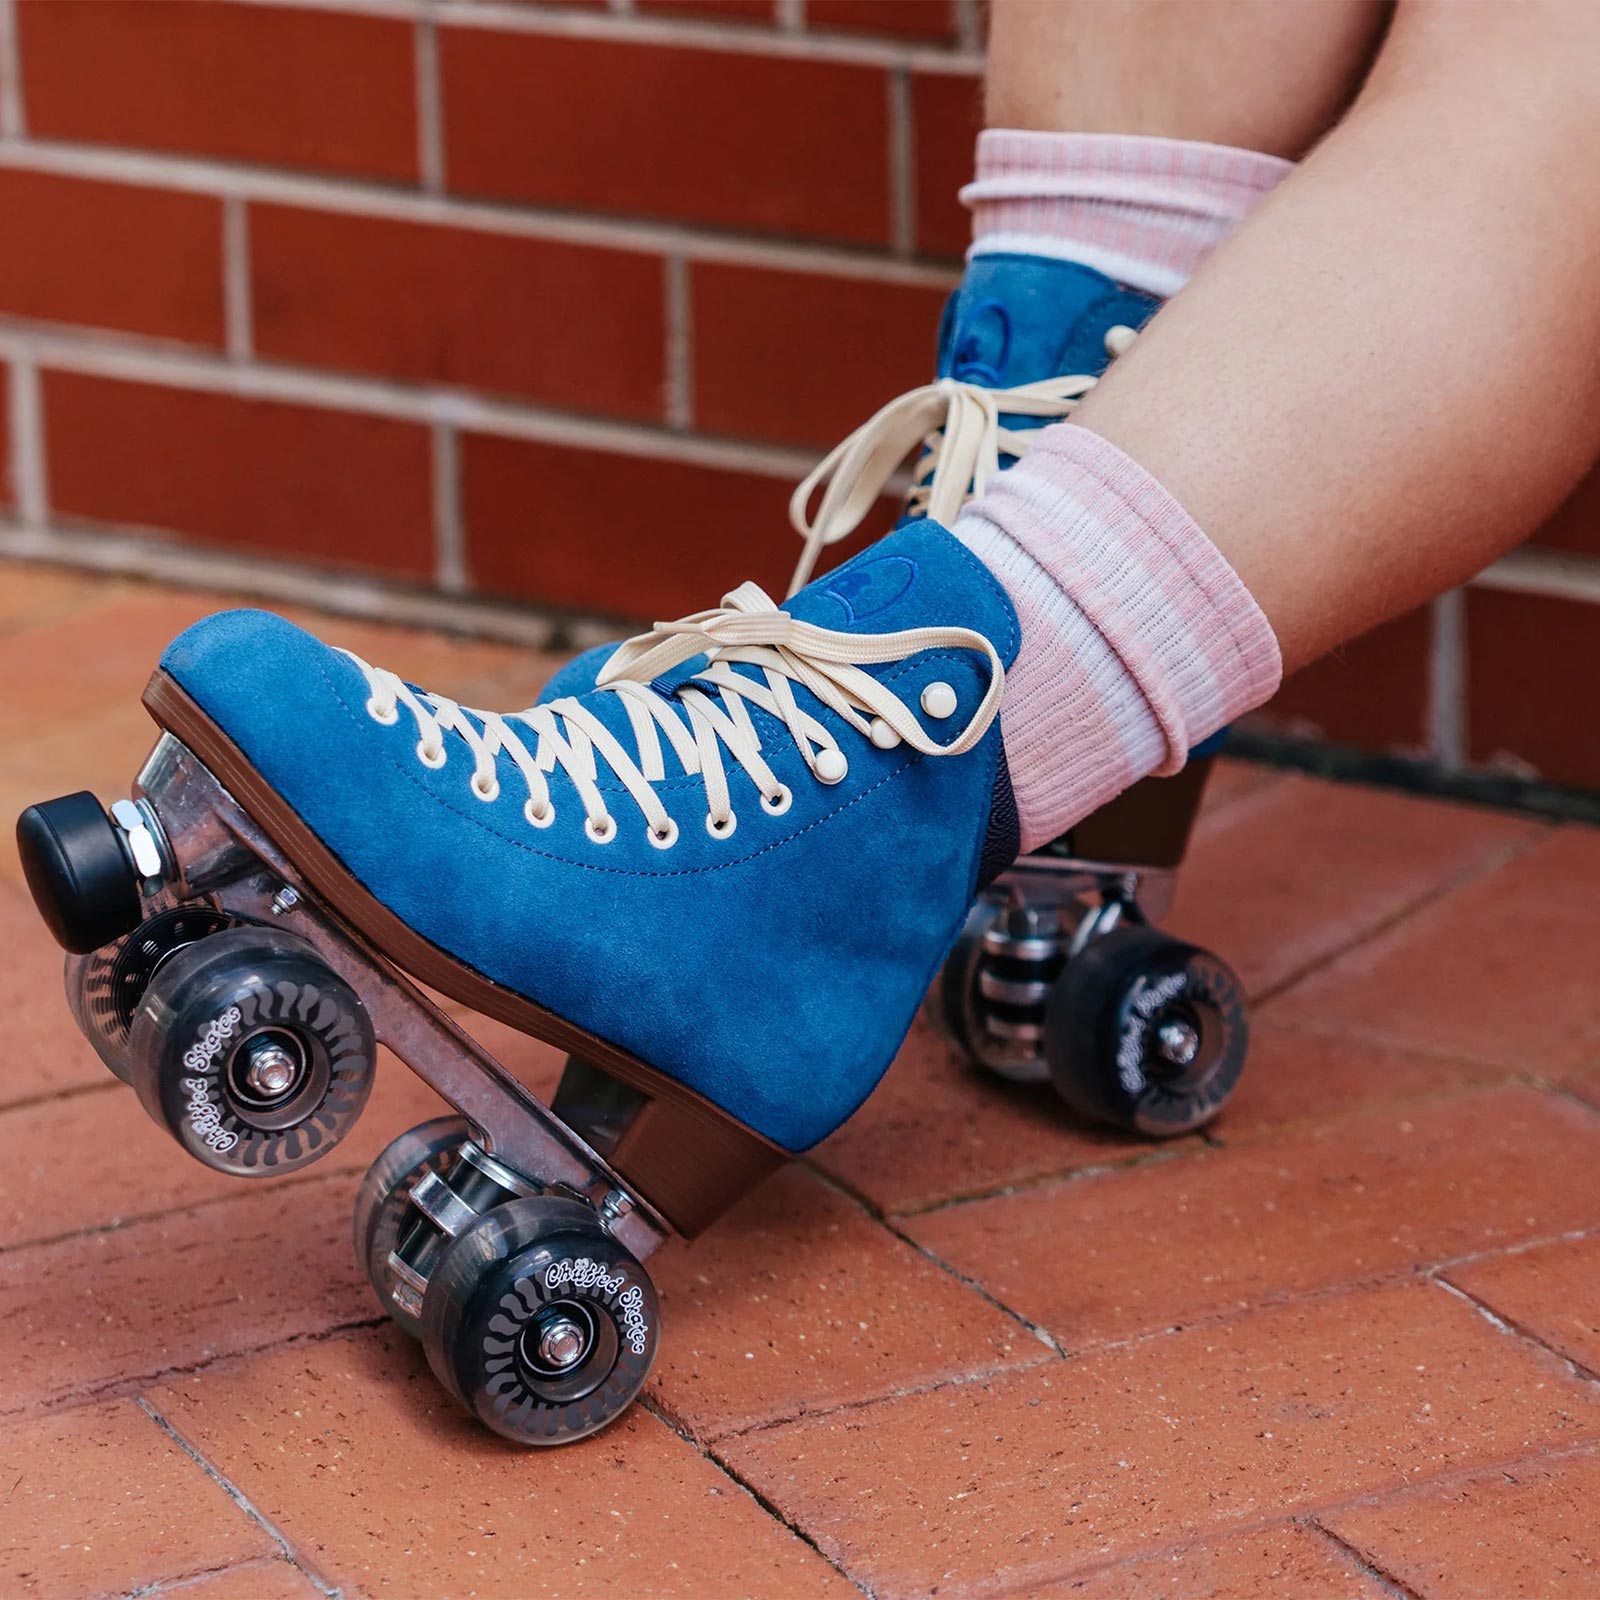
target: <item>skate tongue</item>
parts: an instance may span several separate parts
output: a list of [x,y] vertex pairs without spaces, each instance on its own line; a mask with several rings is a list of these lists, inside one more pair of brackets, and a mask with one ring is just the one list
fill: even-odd
[[1109,277],[1076,263],[1034,256],[1002,254],[973,257],[947,306],[940,340],[938,375],[995,388],[1007,388],[1073,373],[1097,374],[1105,364],[1104,336],[1114,322],[1137,327],[1158,307],[1158,300],[1123,289]]
[[907,523],[839,567],[819,577],[783,604],[789,615],[818,626],[849,633],[888,633],[930,626],[973,626],[999,644],[1011,626],[999,630],[999,609],[1010,610],[988,571],[940,524],[924,519]]

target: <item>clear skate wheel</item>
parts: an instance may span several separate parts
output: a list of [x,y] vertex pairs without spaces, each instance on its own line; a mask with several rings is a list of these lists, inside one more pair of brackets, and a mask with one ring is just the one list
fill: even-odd
[[937,1031],[977,1065],[1012,1082],[1048,1082],[1050,1072],[1044,1056],[1044,1014],[1049,993],[1066,960],[1066,939],[1059,911],[983,898],[974,906],[929,995],[925,1008]]
[[398,1136],[380,1154],[363,1179],[354,1207],[354,1237],[356,1256],[386,1313],[412,1338],[421,1338],[421,1325],[391,1261],[409,1214],[411,1189],[425,1176],[447,1172],[472,1130],[462,1117],[444,1116],[422,1124]]
[[1090,941],[1070,962],[1051,993],[1046,1012],[1046,1051],[1053,1081],[1066,1104],[1085,1118],[1150,1137],[1177,1137],[1207,1124],[1221,1109],[1239,1081],[1248,1048],[1249,1028],[1244,998],[1237,977],[1219,958],[1148,925],[1121,925]]
[[637,1395],[649,1373],[657,1349],[659,1310],[653,1285],[638,1260],[601,1226],[593,1209],[582,1201],[547,1195],[510,1200],[487,1213],[448,1245],[430,1278],[423,1304],[423,1342],[435,1374],[466,1408],[494,1432],[525,1446],[555,1446],[591,1435],[620,1415]]
[[124,1082],[131,1082],[128,1049],[131,1024],[139,1003],[155,974],[178,950],[237,924],[238,919],[207,904],[190,904],[157,913],[126,936],[87,955],[68,955],[65,964],[65,984],[69,1006],[77,1025],[109,1070]]
[[237,1176],[274,1176],[304,1167],[333,1148],[354,1124],[371,1091],[375,1046],[370,1021],[357,995],[302,941],[274,927],[243,926],[227,929],[177,951],[153,977],[133,1018],[129,1038],[130,1080],[149,1114],[205,1165]]

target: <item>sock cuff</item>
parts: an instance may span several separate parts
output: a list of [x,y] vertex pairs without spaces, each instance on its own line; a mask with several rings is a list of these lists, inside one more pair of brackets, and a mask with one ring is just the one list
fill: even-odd
[[959,192],[963,203],[971,207],[988,200],[1043,198],[1102,199],[1142,204],[1163,204],[1221,220],[1239,220],[1293,169],[1294,163],[1280,157],[1236,147],[1154,136],[1047,132],[1011,129],[985,129],[978,135],[974,181]]
[[1079,425],[1061,424],[1044,431],[1023,461],[1000,477],[957,523],[957,536],[974,536],[969,518],[996,527],[1081,611],[1122,662],[1159,729],[1163,748],[1157,772],[1181,769],[1190,749],[1240,715],[1268,700],[1282,679],[1281,653],[1270,624],[1232,567],[1167,489],[1116,446]]

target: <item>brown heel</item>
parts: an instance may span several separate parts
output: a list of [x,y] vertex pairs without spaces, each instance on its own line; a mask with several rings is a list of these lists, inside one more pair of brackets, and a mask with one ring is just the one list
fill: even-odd
[[575,1056],[569,1062],[551,1107],[555,1114],[595,1149],[641,1198],[662,1215],[679,1234],[689,1239],[701,1232],[786,1161],[790,1155],[668,1079],[658,1078],[632,1063],[625,1079],[616,1062],[602,1068]]

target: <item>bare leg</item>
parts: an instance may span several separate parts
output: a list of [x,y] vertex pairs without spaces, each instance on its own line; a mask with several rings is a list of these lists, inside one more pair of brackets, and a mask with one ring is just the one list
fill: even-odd
[[1288,669],[1461,581],[1521,540],[1569,492],[1600,449],[1600,188],[1584,155],[1600,130],[1600,6],[1557,0],[1404,0],[1373,75],[1347,119],[1208,262],[1083,406],[1075,419],[1120,447],[1167,485],[1224,553],[1272,621]]
[[1390,10],[1385,0],[994,0],[990,31],[987,122],[996,127],[1153,135],[1208,141],[1298,159],[1347,108],[1375,50]]

